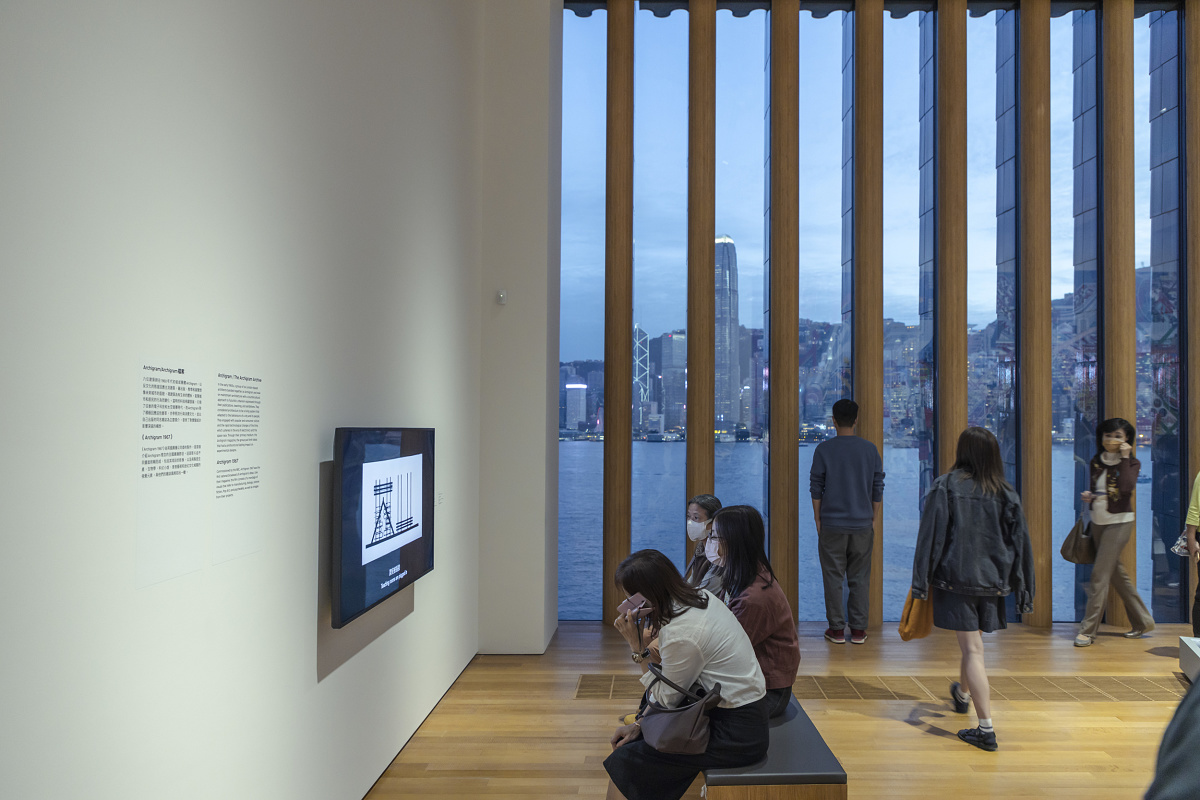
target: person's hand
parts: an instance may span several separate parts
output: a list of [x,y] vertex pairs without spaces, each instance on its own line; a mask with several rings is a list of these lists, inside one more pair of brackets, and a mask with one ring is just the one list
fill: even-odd
[[610,740],[611,745],[613,750],[640,737],[641,733],[639,724],[636,722],[617,728]]
[[1089,504],[1089,506],[1094,498],[1093,492],[1088,491],[1083,491],[1080,496],[1084,504]]
[[1119,451],[1121,459],[1128,459],[1132,451],[1132,447],[1129,443],[1125,442],[1120,445]]
[[643,648],[641,644],[641,620],[650,614],[650,609],[643,608],[627,613],[620,613],[614,621],[613,625],[626,641],[633,652],[640,652]]
[[819,535],[821,532],[821,523],[819,517],[814,517],[814,523],[816,531]]
[[1187,539],[1187,549],[1191,558],[1195,559],[1200,557],[1200,543],[1198,543],[1195,536],[1189,536]]

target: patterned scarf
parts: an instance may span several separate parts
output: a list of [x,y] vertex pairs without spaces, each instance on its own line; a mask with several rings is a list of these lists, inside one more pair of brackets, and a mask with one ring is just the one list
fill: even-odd
[[1099,456],[1096,456],[1095,462],[1100,469],[1105,470],[1106,478],[1105,492],[1107,497],[1107,501],[1110,505],[1119,501],[1120,497],[1120,492],[1117,486],[1117,480],[1119,473],[1119,461],[1113,465],[1106,464]]

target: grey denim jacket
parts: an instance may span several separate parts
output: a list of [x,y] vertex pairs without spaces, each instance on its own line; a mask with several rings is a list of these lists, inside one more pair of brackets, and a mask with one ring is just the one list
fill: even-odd
[[969,596],[1006,596],[1014,592],[1018,613],[1031,613],[1034,590],[1033,555],[1025,517],[1017,494],[1011,488],[989,495],[960,470],[936,478],[927,496],[917,538],[913,569],[912,596],[926,600],[930,586]]

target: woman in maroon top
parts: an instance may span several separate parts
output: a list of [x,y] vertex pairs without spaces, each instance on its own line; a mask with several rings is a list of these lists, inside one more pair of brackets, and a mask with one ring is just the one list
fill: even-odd
[[785,710],[789,702],[800,659],[797,632],[789,602],[774,575],[765,552],[765,528],[761,514],[750,505],[724,507],[714,515],[712,533],[706,542],[706,554],[721,574],[723,590],[721,596],[747,633],[765,678],[771,716],[777,716]]

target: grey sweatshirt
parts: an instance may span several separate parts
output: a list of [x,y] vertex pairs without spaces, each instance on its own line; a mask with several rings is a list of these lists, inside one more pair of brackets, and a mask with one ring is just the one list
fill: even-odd
[[874,518],[873,503],[882,500],[885,476],[880,455],[874,444],[854,435],[834,436],[820,443],[815,450],[810,473],[810,488],[812,499],[821,500],[820,515],[822,526],[856,529],[872,527]]

